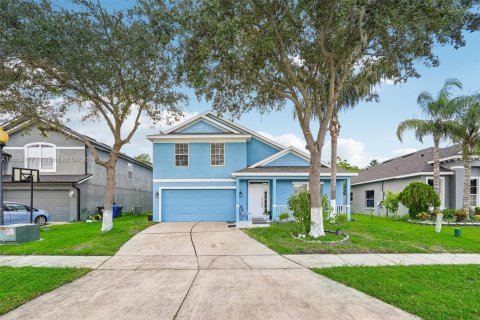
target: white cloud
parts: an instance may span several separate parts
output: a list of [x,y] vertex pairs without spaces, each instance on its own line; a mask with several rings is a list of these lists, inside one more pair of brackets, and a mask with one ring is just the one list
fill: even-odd
[[[369,164],[372,159],[376,159],[381,162],[387,159],[383,157],[374,156],[373,153],[369,152],[363,142],[352,138],[339,138],[338,141],[337,153],[339,157],[346,160],[351,164],[363,168],[369,165]],[[322,157],[326,162],[330,162],[331,148],[330,142],[327,142],[324,147],[323,152],[324,155]]]
[[406,147],[407,148],[399,148],[394,150],[393,153],[394,156],[400,156],[411,153],[415,152],[419,149],[414,148],[410,148]]
[[292,133],[282,134],[284,135],[275,136],[266,132],[257,132],[260,134],[264,136],[285,146],[292,146],[297,148],[303,151],[306,151],[305,147],[306,145],[305,140]]

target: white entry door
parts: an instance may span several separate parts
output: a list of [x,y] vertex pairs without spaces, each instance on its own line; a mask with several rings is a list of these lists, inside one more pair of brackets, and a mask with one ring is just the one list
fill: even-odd
[[254,216],[261,216],[269,211],[269,186],[268,181],[250,181],[248,189],[248,213]]

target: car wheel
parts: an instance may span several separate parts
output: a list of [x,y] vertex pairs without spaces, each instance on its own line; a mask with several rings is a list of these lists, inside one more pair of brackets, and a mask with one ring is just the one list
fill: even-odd
[[39,216],[35,218],[35,223],[40,225],[41,226],[45,225],[47,222],[47,218],[44,216]]

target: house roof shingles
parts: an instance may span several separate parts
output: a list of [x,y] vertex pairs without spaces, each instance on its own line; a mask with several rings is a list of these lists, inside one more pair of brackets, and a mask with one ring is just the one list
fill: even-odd
[[[388,160],[363,170],[357,176],[352,178],[352,185],[374,181],[386,180],[395,177],[407,175],[413,175],[419,173],[427,172],[433,174],[433,164],[429,164],[428,162],[433,161],[434,148],[430,147],[419,151]],[[440,149],[440,159],[456,155],[461,151],[460,146],[456,145]],[[452,172],[449,170],[441,167],[441,172]]]

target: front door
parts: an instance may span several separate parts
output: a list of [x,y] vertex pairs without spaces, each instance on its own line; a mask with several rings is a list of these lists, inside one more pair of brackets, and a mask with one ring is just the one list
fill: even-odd
[[254,217],[263,215],[268,214],[269,208],[269,186],[268,181],[250,181],[248,191],[248,213]]

